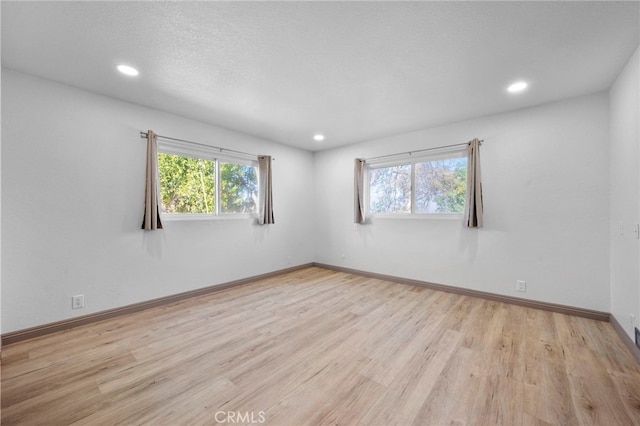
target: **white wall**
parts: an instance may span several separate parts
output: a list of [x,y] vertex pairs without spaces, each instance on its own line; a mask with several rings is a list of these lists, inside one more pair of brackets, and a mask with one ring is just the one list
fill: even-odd
[[[316,261],[323,263],[506,295],[609,312],[609,161],[608,154],[609,124],[607,93],[601,93],[551,104],[386,138],[316,154]],[[485,139],[481,152],[485,208],[485,227],[479,230],[462,228],[461,221],[436,219],[373,219],[373,224],[360,226],[356,232],[353,222],[353,158],[369,157],[467,141],[475,137]],[[515,292],[516,280],[527,280],[527,293]]]
[[[611,312],[629,335],[633,337],[633,326],[638,324],[640,317],[640,261],[639,242],[634,233],[634,228],[640,221],[640,128],[640,86],[639,47],[617,79],[610,92],[611,140],[611,203],[610,207],[611,225]],[[631,315],[635,315],[635,325],[631,319]]]
[[[112,99],[4,69],[2,75],[2,329],[3,333],[268,272],[313,261],[312,194],[308,191],[313,184],[313,157],[310,153],[176,116]],[[139,130],[154,129],[157,133],[275,157],[273,172],[276,225],[258,226],[248,219],[177,222],[165,222],[165,231],[147,232],[140,230],[144,189],[145,141],[139,137]],[[71,310],[71,295],[85,294],[86,309]]]
[[[0,189],[0,334],[2,330],[2,317],[1,313],[2,299],[2,261],[2,246],[1,242],[2,238],[2,201],[2,192]],[[2,126],[2,112],[1,101],[2,97],[0,92],[0,129]],[[2,140],[1,131],[0,134],[0,165],[1,167]],[[0,166],[0,188],[2,187],[1,168]],[[2,69],[0,66],[0,82],[2,78]],[[0,349],[1,351],[2,343],[0,338]],[[1,15],[0,18],[1,21]]]
[[[624,326],[631,312],[640,317],[638,287],[639,262],[637,242],[630,242],[631,225],[638,221],[639,174],[638,159],[638,56],[637,52],[611,91],[611,135],[609,131],[609,97],[603,93],[371,141],[315,154],[2,69],[2,333],[267,272],[313,261],[524,298],[613,312]],[[139,229],[142,207],[145,144],[138,131],[151,128],[159,133],[274,156],[276,225],[259,228],[248,220],[165,222],[165,231],[146,233]],[[483,138],[482,159],[485,206],[485,228],[468,230],[455,220],[403,219],[374,219],[372,224],[357,227],[352,223],[353,157],[368,157],[466,141],[474,137]],[[70,310],[70,296],[84,293],[87,307],[78,311]],[[527,280],[528,292],[515,292],[515,280]],[[631,267],[627,258],[629,244],[636,244]],[[618,205],[624,205],[625,216],[618,217]],[[616,235],[620,221],[623,225],[623,236]],[[623,168],[631,167],[631,183]],[[614,146],[609,160],[609,137]]]

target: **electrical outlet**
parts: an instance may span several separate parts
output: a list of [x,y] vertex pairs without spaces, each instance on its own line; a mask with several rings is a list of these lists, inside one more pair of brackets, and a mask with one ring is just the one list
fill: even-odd
[[80,309],[84,307],[84,295],[75,295],[77,296],[72,296],[72,309]]
[[522,292],[526,292],[526,281],[521,280],[517,280],[516,285],[516,290]]

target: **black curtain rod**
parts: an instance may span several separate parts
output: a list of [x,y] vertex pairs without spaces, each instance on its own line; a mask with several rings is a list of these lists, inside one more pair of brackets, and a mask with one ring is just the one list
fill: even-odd
[[[259,157],[259,155],[244,152],[206,144],[201,143],[187,140],[164,136],[156,134],[156,138],[162,139],[180,142],[186,143],[219,150],[221,152],[229,152],[237,154],[245,155],[251,157]],[[141,138],[146,139],[148,136],[148,132],[140,131]],[[276,160],[273,157],[272,160]]]
[[[412,151],[403,152],[401,153],[391,154],[363,159],[364,161],[368,161],[391,157],[406,155],[411,155],[415,153],[427,152],[433,150],[444,149],[454,147],[468,145],[470,142],[463,142],[465,143],[460,143],[443,146],[429,148]],[[485,140],[480,140],[479,143],[482,144]]]

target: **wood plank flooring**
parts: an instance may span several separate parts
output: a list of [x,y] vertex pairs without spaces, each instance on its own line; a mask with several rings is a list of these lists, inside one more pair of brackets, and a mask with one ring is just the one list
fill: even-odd
[[608,323],[419,288],[312,267],[201,297],[10,345],[2,350],[1,425],[211,425],[215,424],[330,425],[640,425],[640,368]]

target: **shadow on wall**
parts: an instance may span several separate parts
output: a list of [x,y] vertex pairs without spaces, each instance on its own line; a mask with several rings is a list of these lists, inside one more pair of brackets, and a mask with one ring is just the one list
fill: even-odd
[[142,243],[143,247],[148,254],[153,258],[157,260],[161,259],[162,255],[163,247],[166,246],[166,238],[163,231],[142,231],[143,236]]
[[254,242],[257,244],[262,243],[265,239],[268,234],[269,236],[271,226],[274,226],[272,225],[260,225],[257,219],[253,222],[253,226]]
[[369,217],[367,217],[364,224],[359,224],[353,223],[352,226],[355,227],[358,236],[362,242],[364,246],[367,246],[369,242],[374,240],[374,237],[372,225],[372,219]]
[[482,228],[468,228],[461,223],[462,232],[460,232],[459,247],[461,253],[466,253],[469,261],[475,260],[478,253],[478,249],[480,234],[482,232]]

